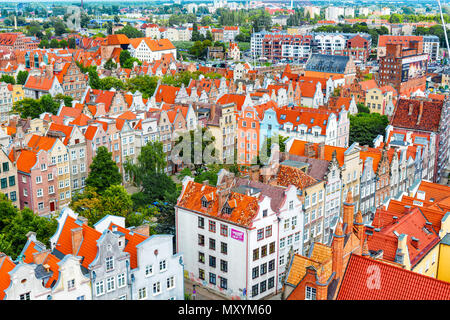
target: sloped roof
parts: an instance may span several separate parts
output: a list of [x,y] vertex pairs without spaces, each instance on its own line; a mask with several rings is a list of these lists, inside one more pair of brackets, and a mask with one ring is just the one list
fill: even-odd
[[350,59],[348,56],[327,55],[321,54],[312,54],[308,60],[305,67],[305,71],[313,71],[331,73],[336,73],[343,74]]
[[[410,271],[364,257],[358,255],[352,254],[350,258],[337,296],[337,300],[450,300],[450,283],[442,281]],[[379,285],[375,288],[368,286],[368,270],[374,270],[378,270],[379,278],[377,278]]]
[[[421,101],[414,99],[399,99],[390,123],[395,127],[413,129],[423,131],[431,131],[435,132],[439,131],[439,127],[443,105],[443,101]],[[423,108],[419,107],[423,102]]]
[[0,253],[0,300],[3,300],[5,297],[5,290],[9,287],[11,280],[9,273],[11,271],[16,267],[16,265],[11,259],[9,256],[3,255],[3,253]]

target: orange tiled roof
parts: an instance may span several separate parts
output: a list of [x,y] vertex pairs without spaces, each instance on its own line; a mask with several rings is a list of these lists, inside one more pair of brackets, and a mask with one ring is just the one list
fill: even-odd
[[[217,188],[207,185],[205,185],[191,181],[187,185],[184,192],[181,196],[177,206],[193,211],[201,213],[218,219],[222,219],[232,223],[234,223],[246,228],[251,227],[253,220],[259,209],[258,200],[257,198],[237,193],[231,191],[227,201],[231,201],[236,200],[238,206],[232,210],[232,214],[222,214],[217,195]],[[201,198],[208,195],[212,195],[208,208],[202,207]]]
[[137,262],[137,250],[136,246],[148,238],[149,237],[138,233],[130,231],[130,230],[119,226],[115,224],[111,223],[109,227],[108,227],[111,231],[113,228],[113,226],[117,227],[117,230],[122,233],[125,234],[126,244],[124,251],[129,253],[130,255],[130,265],[131,269],[134,269],[138,267]]
[[16,265],[11,259],[9,256],[3,255],[5,256],[0,256],[0,300],[3,300],[5,297],[5,290],[10,286],[11,280],[9,273],[11,271],[16,267]]

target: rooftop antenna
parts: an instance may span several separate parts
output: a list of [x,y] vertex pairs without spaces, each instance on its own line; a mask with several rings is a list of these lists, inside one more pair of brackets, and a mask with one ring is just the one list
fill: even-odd
[[450,49],[449,45],[447,33],[446,26],[443,16],[442,9],[441,5],[440,0],[438,0],[439,9],[442,23],[444,31],[445,38],[446,42],[447,52],[447,61],[449,58]]

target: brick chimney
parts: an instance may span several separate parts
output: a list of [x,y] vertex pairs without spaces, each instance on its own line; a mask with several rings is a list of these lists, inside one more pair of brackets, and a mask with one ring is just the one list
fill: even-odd
[[249,172],[249,176],[250,180],[255,182],[259,182],[260,170],[258,165],[254,165],[250,168]]
[[365,228],[364,226],[361,212],[359,209],[356,215],[355,222],[356,223],[354,223],[356,231],[357,236],[360,241],[360,248],[362,252],[364,241]]
[[83,238],[83,230],[80,226],[79,228],[75,228],[71,230],[72,248],[72,254],[76,256],[81,245]]
[[318,159],[323,160],[325,159],[325,144],[326,143],[323,142],[319,143],[318,148]]
[[46,258],[50,253],[50,249],[45,250],[40,252],[33,253],[33,263],[38,264],[43,264]]
[[347,197],[343,205],[343,223],[346,224],[346,234],[353,232],[354,209],[354,204],[351,190],[349,190],[347,194]]
[[343,259],[344,241],[344,237],[342,229],[342,225],[339,221],[336,227],[336,229],[333,236],[334,236],[332,246],[332,271],[336,274],[335,278],[337,279],[341,279],[343,275],[343,266],[344,262]]
[[409,107],[408,115],[411,116],[413,111],[413,104],[411,103],[410,102]]
[[145,236],[150,236],[150,228],[149,224],[144,224],[139,226],[138,226],[133,229],[133,232],[138,233]]
[[229,191],[225,189],[218,189],[217,191],[218,201],[219,207],[218,205],[218,210],[220,210],[221,211],[224,205],[229,194]]
[[310,142],[307,142],[305,146],[305,157],[314,158],[315,156],[314,144]]
[[422,99],[420,102],[419,112],[418,119],[416,125],[419,125],[420,124],[423,112],[423,105],[424,101]]
[[326,279],[324,270],[323,265],[321,269],[321,270],[317,272],[317,276],[318,280],[316,283],[317,287],[316,292],[316,299],[319,300],[327,300],[328,286],[329,285],[326,285],[328,279]]

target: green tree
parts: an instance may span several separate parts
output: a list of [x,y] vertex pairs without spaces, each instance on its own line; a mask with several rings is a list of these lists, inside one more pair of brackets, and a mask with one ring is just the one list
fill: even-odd
[[368,145],[373,147],[373,140],[379,135],[384,135],[386,126],[390,123],[387,116],[376,113],[359,113],[355,115],[350,115],[350,126],[349,141],[350,145],[355,142],[357,142],[361,145]]
[[96,70],[95,69],[91,69],[88,71],[89,77],[89,84],[91,88],[95,89],[99,89],[101,88],[101,84],[99,76]]
[[3,82],[7,83],[12,84],[14,85],[16,82],[14,77],[10,75],[3,74],[0,79],[1,82]]
[[124,34],[129,38],[140,38],[145,36],[145,34],[141,31],[131,26],[132,25],[127,24],[121,29],[115,32],[115,34]]
[[158,80],[159,78],[155,76],[143,75],[127,79],[127,81],[125,85],[127,90],[133,92],[131,93],[135,93],[137,90],[141,92],[144,99],[148,99],[149,97],[153,96],[155,90],[157,86]]
[[114,17],[114,21],[115,23],[119,23],[120,21],[120,16],[119,18],[116,14]]
[[17,257],[23,248],[27,240],[26,234],[30,231],[35,232],[38,240],[48,246],[50,237],[55,233],[57,226],[57,220],[50,218],[40,217],[27,208],[21,211],[13,206],[12,202],[3,194],[0,194],[0,250],[14,259]]
[[143,184],[143,180],[146,176],[150,174],[163,173],[164,169],[167,164],[166,160],[166,156],[163,150],[163,143],[156,141],[158,142],[149,142],[148,144],[141,148],[141,151],[137,158],[137,163],[126,162],[124,166],[125,170],[130,176],[130,178],[136,186],[138,186],[142,189],[144,188]]
[[104,66],[104,68],[108,70],[112,70],[117,68],[117,64],[113,62],[112,58],[111,58],[107,60]]
[[112,153],[108,152],[108,148],[101,146],[97,149],[97,153],[92,162],[90,166],[90,172],[86,180],[86,186],[90,186],[96,188],[97,192],[101,195],[109,186],[122,183],[122,177],[116,164],[112,159]]
[[65,22],[59,21],[54,24],[55,34],[56,36],[60,36],[65,33],[66,33],[66,27],[64,23]]
[[370,109],[362,103],[358,103],[357,105],[358,111],[358,113],[370,113]]
[[17,75],[16,82],[18,84],[23,85],[25,84],[28,77],[28,71],[24,70],[23,71],[19,71]]
[[68,48],[72,49],[76,49],[76,40],[73,38],[69,38],[68,43]]

